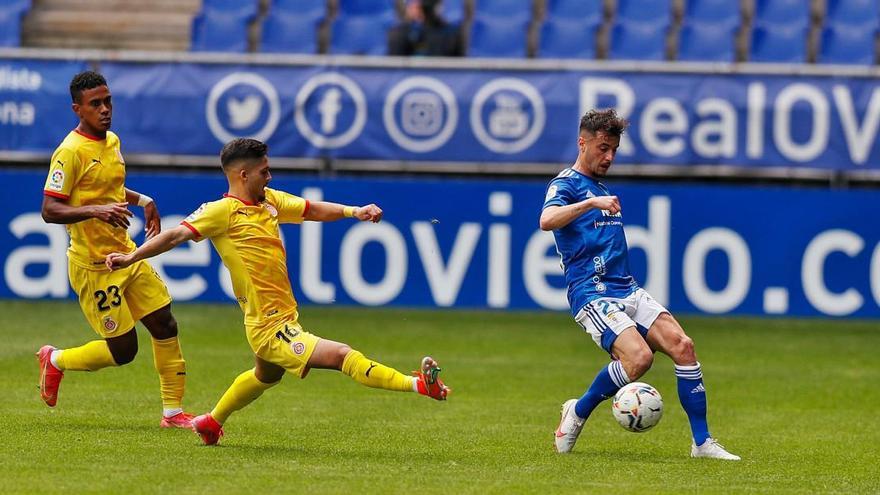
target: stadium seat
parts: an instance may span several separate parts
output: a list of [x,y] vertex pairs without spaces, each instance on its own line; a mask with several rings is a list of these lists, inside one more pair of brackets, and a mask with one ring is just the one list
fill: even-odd
[[565,58],[578,58],[591,59],[596,57],[596,36],[603,19],[603,0],[548,0],[545,20],[541,29],[538,50],[538,55],[542,57]]
[[728,25],[731,24],[739,25],[741,20],[741,9],[739,1],[724,0],[687,0],[684,15],[684,23],[707,23]]
[[277,13],[292,14],[298,14],[305,13],[311,15],[319,10],[323,16],[326,16],[327,8],[327,0],[271,0],[269,7],[269,14]]
[[567,19],[554,17],[547,20],[541,28],[538,50],[538,56],[546,58],[571,58],[592,59],[596,57],[597,33],[601,25],[601,18],[596,18],[594,23],[579,19]]
[[339,16],[382,16],[389,12],[394,13],[395,4],[395,0],[338,0]]
[[609,58],[613,60],[663,60],[665,56],[666,38],[669,26],[669,18],[664,18],[653,22],[619,21],[612,27],[610,45]]
[[864,25],[869,24],[876,25],[880,20],[880,6],[876,0],[828,0],[825,19],[826,23],[842,23],[850,25]]
[[753,29],[750,56],[750,61],[757,62],[796,63],[803,63],[807,61],[807,37],[808,29],[806,25],[796,25],[789,26],[768,24],[770,25],[758,25]]
[[313,54],[318,52],[318,31],[326,13],[323,9],[309,12],[291,13],[284,11],[270,11],[263,23],[262,27],[260,51],[271,53],[304,53]]
[[205,0],[200,14],[194,18],[192,30],[192,51],[212,51],[245,52],[248,47],[248,25],[256,19],[258,5],[256,0],[239,1],[235,0]]
[[0,46],[11,47],[15,47],[20,46],[21,40],[21,25],[22,19],[25,14],[30,8],[30,0],[2,0],[0,3]]
[[684,24],[679,35],[679,41],[678,60],[691,61],[734,62],[736,53],[735,46],[736,25],[724,23],[695,23]]
[[[388,2],[383,2],[387,8],[383,10],[370,11],[362,10],[363,6],[355,10],[357,14],[340,13],[332,25],[330,45],[330,53],[339,54],[366,55],[386,55],[388,47],[388,32],[396,21],[396,15]],[[371,2],[364,2],[365,5]]]
[[475,0],[475,16],[488,17],[518,18],[524,16],[531,18],[532,12],[532,2],[527,0]]
[[672,0],[617,0],[616,20],[633,21],[648,23],[658,23],[662,17],[668,25],[671,21],[672,9]]
[[876,25],[857,26],[846,24],[837,23],[826,26],[822,32],[821,43],[817,59],[817,63],[873,65],[875,61],[874,45],[878,30]]
[[603,14],[604,0],[547,0],[546,18],[549,20],[557,19],[578,20],[583,20],[592,23],[595,16],[596,22],[601,22]]
[[765,25],[783,25],[788,26],[801,25],[805,25],[809,23],[810,9],[810,2],[803,0],[755,0],[755,23]]
[[803,63],[807,61],[807,36],[809,31],[810,17],[810,3],[802,0],[756,0],[754,27],[752,31],[750,55],[750,61],[759,62],[794,63]]
[[530,20],[530,15],[519,15],[505,18],[486,16],[479,16],[474,19],[472,26],[468,55],[474,57],[525,58],[527,54],[527,39]]

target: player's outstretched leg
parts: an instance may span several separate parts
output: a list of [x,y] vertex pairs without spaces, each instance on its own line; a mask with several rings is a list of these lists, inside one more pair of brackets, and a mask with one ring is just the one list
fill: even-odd
[[740,457],[730,453],[714,439],[710,437],[707,422],[707,405],[706,392],[702,378],[701,366],[699,362],[694,365],[675,365],[675,372],[677,379],[677,386],[680,402],[688,417],[694,439],[691,449],[691,457],[703,457],[727,460],[740,460]]
[[615,360],[599,371],[591,385],[584,395],[579,399],[570,399],[563,404],[561,420],[555,432],[555,444],[557,452],[564,453],[570,452],[574,446],[586,420],[599,403],[614,395],[618,389],[630,381],[620,361]]
[[392,368],[365,357],[360,351],[351,350],[347,352],[340,368],[342,372],[361,384],[369,387],[395,391],[413,391],[438,400],[445,400],[450,390],[437,376],[441,370],[437,362],[430,357],[423,358],[419,370],[413,372],[413,376],[408,376]]
[[40,393],[43,400],[50,408],[56,405],[60,383],[66,370],[95,371],[107,367],[117,365],[105,340],[96,340],[79,347],[62,350],[49,345],[42,346],[36,354],[39,362],[40,372]]

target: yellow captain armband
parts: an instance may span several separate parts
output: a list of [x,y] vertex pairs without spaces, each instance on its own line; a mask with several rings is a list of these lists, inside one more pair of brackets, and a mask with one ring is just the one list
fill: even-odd
[[343,210],[343,214],[345,218],[350,218],[354,217],[354,215],[356,207],[350,206],[345,206]]

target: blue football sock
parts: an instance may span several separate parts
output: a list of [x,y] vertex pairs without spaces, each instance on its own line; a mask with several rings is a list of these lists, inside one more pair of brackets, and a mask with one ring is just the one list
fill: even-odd
[[599,404],[606,399],[612,397],[619,389],[630,381],[620,362],[621,361],[612,361],[608,366],[601,369],[588,390],[577,402],[575,408],[576,415],[581,418],[586,419]]
[[706,392],[703,383],[700,362],[695,365],[689,366],[676,365],[675,370],[679,398],[682,406],[688,417],[695,444],[702,445],[710,436],[707,423],[707,405]]

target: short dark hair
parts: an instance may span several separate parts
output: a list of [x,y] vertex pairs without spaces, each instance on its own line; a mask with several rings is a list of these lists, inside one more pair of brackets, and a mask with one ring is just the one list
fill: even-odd
[[238,138],[230,141],[224,145],[220,155],[221,165],[224,170],[226,170],[237,161],[246,160],[260,160],[266,156],[268,152],[268,148],[266,144],[260,141],[249,138]]
[[589,110],[580,120],[579,132],[586,131],[594,135],[601,130],[610,136],[620,136],[626,129],[629,125],[629,121],[623,118],[619,117],[614,109],[598,110]]
[[85,71],[77,74],[73,77],[70,83],[70,94],[73,102],[78,104],[83,91],[96,88],[102,86],[108,86],[104,76],[94,71]]

